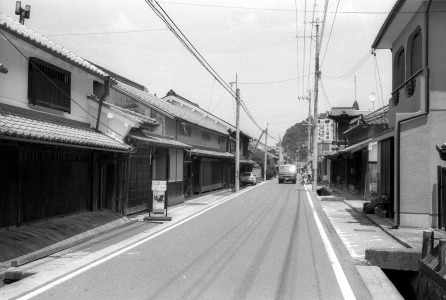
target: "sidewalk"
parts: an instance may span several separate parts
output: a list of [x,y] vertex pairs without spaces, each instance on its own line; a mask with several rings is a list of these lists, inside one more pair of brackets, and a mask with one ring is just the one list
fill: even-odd
[[[383,218],[373,214],[363,214],[362,211],[364,201],[357,195],[348,192],[338,188],[332,188],[333,196],[340,199],[353,210],[357,219],[366,220],[371,223],[380,228],[389,238],[385,238],[377,243],[365,247],[364,256],[368,262],[381,268],[400,270],[410,270],[417,271],[419,266],[419,260],[421,257],[423,231],[430,228],[414,228],[400,227],[397,229],[392,229],[393,223],[393,219]],[[367,245],[368,238],[372,237],[376,233],[364,231],[363,234],[363,242],[359,241],[363,248]],[[435,239],[446,238],[446,234],[443,231],[435,230]],[[396,241],[400,247],[394,247]]]

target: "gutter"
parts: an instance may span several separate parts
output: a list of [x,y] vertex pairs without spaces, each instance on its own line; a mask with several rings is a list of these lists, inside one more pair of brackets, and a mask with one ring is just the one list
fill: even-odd
[[98,131],[99,124],[100,120],[100,116],[103,104],[105,99],[110,93],[110,76],[106,76],[108,77],[104,80],[104,84],[105,90],[103,94],[102,94],[99,100],[98,114],[96,124],[95,130]]
[[400,225],[401,204],[401,200],[400,169],[400,152],[401,148],[400,144],[401,138],[401,123],[410,121],[414,119],[427,116],[429,113],[430,105],[429,90],[429,82],[430,78],[429,67],[429,50],[428,46],[429,40],[429,11],[431,6],[432,0],[429,0],[427,8],[424,14],[425,28],[425,48],[424,55],[425,61],[424,70],[426,71],[425,78],[425,109],[424,113],[419,114],[397,121],[397,155],[396,168],[397,172],[396,177],[397,182],[396,193],[396,213],[394,225],[393,224],[392,229],[398,229]]

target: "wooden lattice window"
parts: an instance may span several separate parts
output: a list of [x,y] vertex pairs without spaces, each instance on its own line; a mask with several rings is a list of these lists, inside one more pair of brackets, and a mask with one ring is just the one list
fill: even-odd
[[37,58],[29,58],[28,89],[28,99],[31,104],[43,106],[62,111],[70,112],[71,96],[71,73],[64,70]]
[[206,141],[210,141],[211,140],[211,136],[210,132],[206,131],[202,131],[202,139]]

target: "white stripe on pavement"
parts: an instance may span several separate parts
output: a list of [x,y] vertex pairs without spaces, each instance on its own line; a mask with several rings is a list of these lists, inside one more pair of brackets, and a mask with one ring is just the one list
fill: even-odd
[[40,288],[17,299],[18,300],[26,300],[36,296],[64,282],[73,278],[78,275],[91,269],[105,262],[138,246],[148,241],[157,237],[162,234],[183,224],[218,206],[246,192],[251,189],[246,189],[220,202],[197,213],[165,229],[141,240],[135,243],[109,255],[100,259],[65,276]]
[[328,237],[317,214],[316,210],[312,202],[310,194],[308,188],[305,186],[307,197],[313,212],[313,215],[320,234],[325,248],[330,261],[337,280],[339,286],[343,295],[344,299],[352,299],[352,300],[356,299],[354,295],[350,285],[343,271],[341,266]]

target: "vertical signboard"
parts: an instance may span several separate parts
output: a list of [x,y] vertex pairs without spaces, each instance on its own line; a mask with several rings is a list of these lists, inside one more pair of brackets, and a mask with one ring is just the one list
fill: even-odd
[[167,188],[167,181],[152,180],[152,192],[153,196],[152,203],[152,212],[156,214],[164,214],[165,212],[165,205],[166,195],[165,195]]

